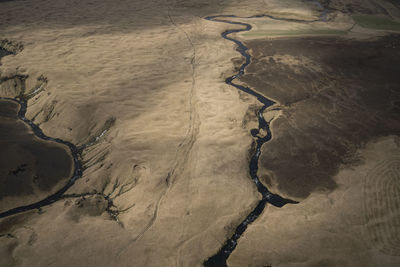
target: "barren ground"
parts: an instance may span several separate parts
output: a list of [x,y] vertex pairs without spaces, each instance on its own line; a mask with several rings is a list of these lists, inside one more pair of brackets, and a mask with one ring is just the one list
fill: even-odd
[[[224,84],[225,77],[233,74],[241,61],[232,43],[221,38],[220,32],[235,26],[203,20],[205,16],[224,14],[247,16],[262,14],[309,21],[309,23],[279,22],[267,18],[241,19],[253,25],[254,32],[235,35],[249,46],[254,60],[240,81],[278,101],[281,111],[267,111],[264,116],[272,125],[273,139],[263,147],[259,174],[274,192],[300,200],[300,204],[288,206],[281,209],[268,207],[243,235],[228,262],[229,266],[396,266],[399,262],[399,211],[398,207],[399,135],[399,39],[392,27],[399,20],[396,1],[330,1],[329,22],[310,22],[319,19],[322,7],[311,1],[290,0],[174,1],[83,0],[79,1],[46,0],[18,1],[0,1],[0,39],[2,48],[15,53],[1,58],[0,73],[0,97],[29,97],[26,116],[41,128],[46,135],[71,142],[81,149],[80,159],[84,168],[83,175],[66,193],[65,197],[48,206],[0,219],[0,266],[201,266],[204,260],[216,253],[235,228],[255,206],[260,197],[248,174],[249,154],[253,140],[250,131],[256,124],[257,100]],[[380,29],[374,19],[363,17],[358,25],[352,15],[382,16],[389,21],[390,29]],[[51,183],[43,176],[45,194],[50,194],[64,181],[52,175]],[[56,144],[61,159],[49,158],[58,162],[68,162],[64,147]],[[9,157],[2,149],[2,168],[8,175]],[[20,134],[28,129],[13,117],[14,122]],[[34,152],[31,161],[46,159],[43,153]],[[60,178],[72,168],[62,163]],[[28,189],[29,182],[14,186]],[[10,205],[0,198],[0,206]]]
[[72,160],[68,150],[62,146],[53,142],[47,142],[40,140],[34,136],[31,130],[27,125],[17,118],[17,113],[20,106],[16,103],[5,100],[0,100],[0,143],[1,147],[0,156],[0,184],[0,213],[13,208],[29,204],[43,199],[49,194],[63,186],[70,177],[72,168]]

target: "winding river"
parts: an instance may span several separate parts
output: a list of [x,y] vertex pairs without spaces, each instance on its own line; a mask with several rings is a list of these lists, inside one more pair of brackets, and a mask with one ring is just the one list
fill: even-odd
[[68,181],[63,187],[53,194],[40,201],[27,205],[14,208],[1,213],[0,214],[0,218],[2,218],[26,211],[35,209],[39,209],[44,206],[49,205],[57,201],[62,198],[64,193],[74,184],[76,180],[82,176],[82,165],[79,159],[80,150],[73,144],[67,141],[57,138],[53,138],[46,135],[43,132],[40,128],[25,116],[27,109],[27,100],[22,96],[15,98],[10,98],[0,97],[0,101],[3,100],[13,101],[19,104],[20,108],[18,112],[18,118],[28,125],[36,136],[41,139],[47,141],[55,142],[64,145],[68,147],[71,153],[73,159],[74,165],[73,167],[74,169],[72,176]]
[[[31,128],[35,136],[42,140],[61,144],[68,147],[73,160],[73,171],[71,176],[65,185],[56,192],[37,202],[30,204],[16,207],[0,213],[0,218],[2,218],[35,209],[39,210],[43,207],[62,199],[71,197],[73,198],[97,195],[103,197],[107,203],[106,211],[110,216],[111,218],[121,224],[118,219],[118,210],[116,210],[114,205],[113,200],[110,196],[103,193],[94,192],[78,194],[64,194],[68,189],[75,184],[76,180],[82,177],[83,171],[83,167],[81,159],[81,154],[83,150],[97,143],[107,132],[114,121],[110,119],[105,122],[105,127],[98,136],[95,136],[86,143],[78,147],[70,142],[57,138],[50,137],[44,134],[40,127],[26,117],[28,100],[38,94],[41,90],[35,90],[35,91],[25,95],[22,93],[18,96],[14,98],[4,97],[0,97],[0,106],[2,101],[11,101],[16,103],[20,106],[17,117]],[[0,47],[0,59],[5,56],[12,54],[14,54]]]
[[[260,181],[257,174],[258,170],[258,164],[262,146],[272,138],[272,136],[269,123],[264,119],[263,114],[264,111],[275,104],[275,102],[260,94],[250,88],[234,83],[233,81],[244,74],[244,70],[251,63],[251,57],[246,46],[240,41],[229,36],[230,34],[235,33],[249,31],[253,28],[251,25],[246,23],[226,20],[226,18],[244,18],[232,15],[207,16],[205,19],[210,21],[230,24],[235,25],[244,26],[244,28],[226,30],[220,34],[223,38],[237,44],[236,50],[245,58],[245,62],[241,65],[237,74],[226,78],[225,83],[255,97],[263,106],[257,111],[258,125],[258,129],[252,129],[251,133],[254,139],[255,145],[255,150],[251,158],[249,165],[249,172],[250,176],[262,197],[258,204],[236,228],[234,234],[228,239],[217,253],[204,262],[204,266],[208,267],[217,266],[227,266],[226,261],[237,245],[238,240],[245,231],[249,225],[257,219],[263,211],[267,203],[277,207],[282,207],[288,203],[295,204],[299,202],[283,198],[276,194],[271,193]],[[266,17],[281,20],[296,22],[304,22],[293,19],[282,19],[264,15],[248,17],[249,18]],[[257,135],[262,130],[267,133],[263,138]]]
[[[257,175],[259,158],[263,144],[271,140],[272,136],[269,123],[263,118],[263,112],[268,108],[273,106],[275,102],[260,94],[248,87],[234,83],[234,80],[243,75],[245,68],[251,63],[251,57],[246,46],[240,41],[229,36],[229,34],[248,31],[252,29],[251,25],[246,23],[227,20],[230,18],[245,18],[232,15],[207,16],[205,19],[210,21],[240,26],[244,28],[227,30],[220,34],[223,38],[237,44],[236,50],[245,58],[245,62],[241,65],[237,74],[226,78],[225,83],[257,98],[257,99],[263,106],[257,111],[258,125],[258,129],[252,129],[250,134],[254,137],[255,149],[249,164],[249,172],[250,176],[262,198],[256,206],[236,228],[234,234],[228,239],[217,253],[204,262],[204,266],[227,266],[226,261],[237,245],[238,240],[242,235],[250,224],[256,220],[263,211],[267,203],[277,207],[282,207],[287,204],[295,204],[297,202],[272,193],[261,183]],[[44,206],[49,205],[63,198],[64,194],[82,175],[82,164],[79,158],[81,149],[69,142],[58,138],[53,138],[45,135],[38,125],[34,123],[25,116],[27,109],[27,100],[25,96],[14,98],[8,98],[0,97],[0,100],[9,100],[17,102],[20,106],[18,114],[18,118],[28,125],[37,137],[43,140],[59,143],[68,147],[73,158],[74,164],[74,168],[73,175],[64,186],[55,193],[38,202],[24,206],[17,207],[4,212],[0,213],[0,218],[35,209],[39,209]],[[281,20],[295,22],[306,22],[301,20],[291,19],[283,19],[265,15],[246,17],[248,18],[267,17],[277,20]],[[261,130],[267,133],[265,136],[258,136]],[[4,50],[0,50],[0,58],[5,55]],[[320,20],[324,20],[321,16]]]

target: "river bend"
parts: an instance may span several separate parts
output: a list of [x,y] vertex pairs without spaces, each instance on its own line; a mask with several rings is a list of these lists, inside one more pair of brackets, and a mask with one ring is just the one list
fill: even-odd
[[[256,220],[263,211],[267,203],[277,207],[282,207],[289,203],[294,204],[299,202],[283,198],[276,194],[271,193],[260,181],[257,174],[258,170],[258,164],[262,146],[272,138],[272,136],[269,123],[263,118],[263,112],[268,108],[274,105],[274,101],[264,96],[248,87],[234,83],[234,80],[243,75],[245,68],[251,63],[251,57],[246,46],[240,41],[229,36],[230,34],[235,33],[249,31],[253,28],[251,25],[246,23],[226,20],[230,18],[242,18],[232,15],[207,16],[205,19],[210,21],[242,26],[244,27],[240,29],[232,29],[222,32],[221,36],[225,39],[237,44],[236,50],[245,58],[245,62],[241,65],[237,74],[226,78],[225,83],[236,88],[241,91],[253,96],[263,105],[257,112],[258,124],[258,129],[251,129],[251,135],[253,136],[255,144],[255,150],[250,160],[249,167],[249,172],[250,176],[262,198],[256,206],[236,228],[234,233],[224,244],[220,250],[216,254],[205,261],[203,265],[207,267],[220,266],[227,266],[226,261],[237,245],[238,240],[242,235],[250,224]],[[268,134],[262,137],[257,134],[262,130]],[[264,15],[260,16],[253,16],[247,18],[264,17],[272,17]],[[298,22],[297,20],[286,19],[290,21]]]

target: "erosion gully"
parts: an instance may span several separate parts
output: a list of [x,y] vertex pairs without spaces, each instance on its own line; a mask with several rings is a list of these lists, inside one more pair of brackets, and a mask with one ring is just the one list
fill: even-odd
[[[287,204],[296,204],[297,202],[272,193],[261,183],[257,175],[259,158],[263,144],[271,140],[272,136],[269,123],[264,119],[263,114],[264,111],[276,103],[248,87],[234,83],[233,81],[244,74],[244,70],[251,63],[251,57],[246,46],[238,40],[228,36],[233,33],[248,31],[252,29],[251,25],[246,23],[227,20],[230,18],[256,18],[265,17],[277,20],[293,22],[309,23],[314,21],[306,21],[291,19],[278,18],[267,15],[260,15],[248,17],[240,17],[232,15],[218,15],[206,17],[206,20],[240,26],[244,26],[244,28],[227,30],[220,34],[223,38],[237,44],[236,50],[245,58],[245,63],[241,65],[237,74],[226,78],[225,83],[257,98],[257,99],[263,106],[257,111],[258,125],[258,129],[251,129],[251,135],[253,136],[255,144],[255,150],[250,160],[249,167],[249,172],[250,176],[262,197],[256,206],[236,228],[234,234],[228,239],[217,253],[204,262],[204,266],[208,267],[221,266],[227,266],[226,261],[237,245],[238,240],[242,235],[250,224],[256,220],[263,211],[267,203],[277,207],[282,207]],[[82,164],[80,160],[80,154],[83,148],[89,145],[83,145],[82,148],[62,139],[49,137],[43,133],[39,126],[25,116],[27,109],[27,98],[22,95],[16,98],[10,98],[0,97],[0,100],[7,100],[17,102],[20,106],[18,117],[29,126],[37,137],[43,140],[50,141],[62,144],[68,147],[73,158],[74,164],[74,168],[73,175],[63,187],[53,194],[40,201],[27,205],[14,208],[4,212],[0,213],[0,218],[2,218],[23,212],[36,209],[40,210],[43,207],[69,196],[64,193],[82,176],[83,170]],[[11,53],[0,48],[0,58]],[[113,206],[112,201],[108,196],[102,195],[109,203],[109,207]],[[318,21],[325,21],[326,17],[325,9]],[[268,134],[262,137],[257,134],[262,130]],[[110,215],[114,217],[118,215],[110,211]],[[70,195],[73,197],[77,197],[81,195]],[[87,195],[93,195],[88,193]]]
[[93,192],[77,194],[64,194],[75,182],[78,179],[83,175],[83,168],[81,160],[81,154],[83,150],[95,144],[104,136],[108,129],[103,130],[99,136],[97,136],[91,141],[78,147],[71,143],[58,138],[53,138],[45,135],[38,125],[36,125],[33,121],[26,118],[27,104],[28,99],[36,95],[32,93],[28,95],[21,95],[15,98],[0,97],[0,101],[13,101],[19,104],[20,108],[18,112],[18,118],[28,125],[36,136],[41,139],[46,141],[55,142],[67,146],[69,149],[74,163],[72,175],[64,186],[56,192],[37,202],[30,204],[14,208],[1,213],[0,214],[0,218],[2,218],[35,209],[40,211],[42,207],[46,206],[65,198],[84,198],[90,196],[102,196],[107,202],[106,212],[107,212],[113,220],[117,221],[120,226],[123,226],[118,218],[119,212],[116,208],[113,202],[113,198],[109,195],[113,193],[106,195],[103,193],[97,192]]
[[[257,175],[259,158],[263,144],[271,140],[272,136],[269,123],[263,118],[263,112],[268,108],[273,106],[275,102],[248,87],[234,83],[233,81],[243,75],[245,68],[251,63],[251,57],[246,46],[240,41],[229,36],[230,34],[235,33],[249,31],[253,28],[251,25],[246,23],[228,20],[231,18],[237,18],[241,19],[258,18],[266,17],[271,19],[291,22],[308,23],[318,21],[326,21],[326,16],[327,12],[324,8],[318,20],[308,21],[293,19],[280,18],[267,15],[259,15],[247,17],[240,17],[233,15],[223,15],[209,16],[205,18],[206,20],[234,25],[243,26],[241,29],[232,29],[222,32],[221,36],[225,39],[237,44],[236,50],[245,58],[245,62],[241,65],[237,74],[226,78],[225,83],[236,88],[241,91],[253,96],[263,105],[257,112],[258,124],[258,129],[251,129],[251,135],[253,136],[255,144],[255,150],[250,160],[249,167],[249,172],[250,176],[262,198],[256,206],[236,228],[234,233],[224,244],[217,253],[209,258],[203,263],[205,267],[214,267],[227,266],[227,260],[236,247],[239,239],[246,230],[248,226],[256,220],[261,214],[265,208],[266,204],[268,203],[276,207],[282,207],[287,204],[295,204],[299,202],[284,198],[276,194],[271,193],[266,186],[261,183]],[[262,137],[258,135],[262,129],[266,134]],[[279,108],[274,108],[274,110],[279,110]]]
[[[39,210],[43,207],[51,204],[61,199],[69,197],[83,197],[91,195],[102,195],[108,203],[107,211],[114,220],[117,214],[111,209],[113,206],[112,200],[109,196],[98,193],[91,193],[75,195],[76,194],[68,195],[64,194],[75,182],[78,179],[82,176],[83,168],[80,158],[82,150],[94,144],[95,142],[91,142],[78,147],[70,142],[57,138],[53,138],[45,135],[38,125],[36,125],[33,121],[26,118],[27,107],[27,103],[30,98],[34,97],[37,92],[32,93],[24,96],[23,91],[17,98],[0,97],[0,101],[13,101],[19,104],[20,108],[18,112],[18,118],[28,125],[36,136],[41,139],[46,141],[55,142],[67,146],[71,153],[74,163],[72,176],[71,176],[66,184],[59,190],[45,198],[35,203],[17,207],[0,213],[0,218],[2,218],[35,209]],[[12,54],[14,54],[4,49],[0,48],[0,59],[5,56]],[[96,141],[104,135],[104,130],[100,136],[95,138]],[[26,77],[21,76],[20,79],[25,79]]]

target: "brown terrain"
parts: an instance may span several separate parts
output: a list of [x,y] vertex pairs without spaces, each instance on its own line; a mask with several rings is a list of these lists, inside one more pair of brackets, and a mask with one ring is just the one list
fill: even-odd
[[[231,35],[249,47],[252,60],[239,82],[277,102],[262,114],[271,125],[272,139],[263,145],[258,172],[261,181],[274,193],[296,200],[300,203],[277,208],[269,205],[243,234],[227,262],[228,266],[400,266],[400,204],[399,192],[400,140],[400,49],[398,0],[358,0],[305,1],[297,0],[200,0],[145,1],[141,0],[86,0],[66,2],[62,0],[0,1],[0,96],[27,100],[26,118],[38,125],[45,135],[71,143],[79,149],[76,158],[82,163],[83,173],[63,196],[43,206],[0,218],[0,266],[202,266],[205,260],[215,254],[257,204],[261,197],[250,178],[249,165],[254,139],[249,131],[257,127],[256,112],[261,106],[256,99],[224,83],[226,77],[233,75],[242,62],[233,43],[221,38],[221,32],[240,26],[204,20],[207,15],[232,14],[242,17],[265,14],[274,18],[231,18],[252,25],[251,31]],[[17,116],[19,106],[13,101],[2,99],[0,105],[0,212],[41,200],[65,185],[74,166],[67,146],[41,140]]]
[[[384,33],[374,24],[371,29],[355,24],[339,36],[318,36],[310,30],[307,37],[287,37],[288,32],[280,31],[278,37],[261,39],[263,24],[256,22],[257,36],[240,36],[251,39],[244,42],[250,49],[253,59],[241,81],[261,93],[275,100],[278,111],[271,109],[264,112],[264,118],[274,118],[271,124],[273,136],[272,140],[263,146],[259,175],[273,192],[299,200],[299,204],[280,209],[268,206],[258,220],[249,226],[227,263],[231,266],[398,266],[400,262],[400,157],[399,135],[400,131],[400,79],[400,37],[393,32]],[[399,15],[395,1],[330,1],[328,7],[349,14],[373,14],[381,17]],[[334,19],[338,22],[339,16]]]
[[0,153],[0,213],[9,209],[33,203],[43,199],[49,194],[55,190],[63,186],[72,174],[72,160],[68,151],[60,145],[53,142],[49,142],[43,141],[34,136],[30,128],[17,117],[19,106],[17,103],[6,100],[0,100],[0,144],[1,148]]
[[396,35],[373,40],[359,41],[337,38],[296,38],[267,41],[253,41],[245,43],[251,49],[254,59],[242,81],[263,94],[277,101],[282,110],[282,115],[272,123],[274,139],[263,147],[264,152],[260,160],[262,168],[261,176],[270,187],[289,197],[304,198],[314,191],[336,189],[334,178],[342,165],[352,166],[363,160],[356,152],[370,141],[382,136],[400,135],[400,36]]

